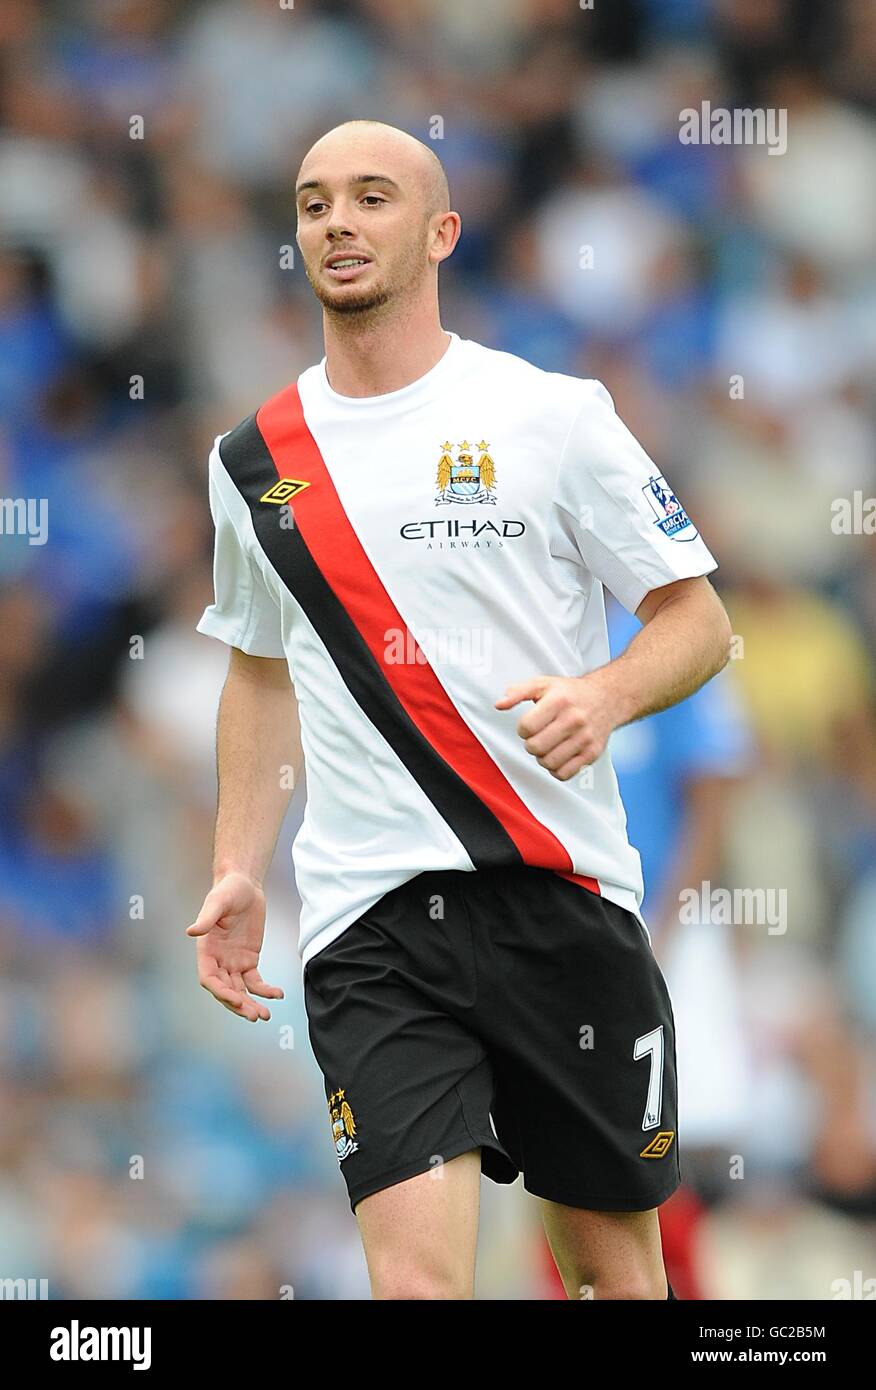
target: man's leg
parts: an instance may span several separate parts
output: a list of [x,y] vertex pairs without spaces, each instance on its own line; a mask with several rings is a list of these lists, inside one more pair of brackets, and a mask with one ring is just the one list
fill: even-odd
[[638,1299],[667,1300],[668,1287],[664,1269],[657,1208],[640,1212],[615,1212],[591,1211],[541,1200],[544,1227],[552,1253],[569,1299]]
[[479,1148],[464,1152],[435,1168],[371,1194],[357,1203],[355,1210],[364,1247],[373,1299],[472,1299],[478,1229],[481,1167]]

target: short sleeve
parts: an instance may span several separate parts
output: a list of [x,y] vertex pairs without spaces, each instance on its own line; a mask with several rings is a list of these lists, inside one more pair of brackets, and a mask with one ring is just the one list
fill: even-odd
[[670,484],[617,415],[610,394],[599,381],[581,383],[586,393],[566,439],[558,470],[554,499],[560,521],[590,572],[604,583],[628,612],[635,612],[648,592],[679,579],[708,574],[718,566]]
[[236,526],[232,515],[233,499],[226,500],[225,491],[235,487],[226,476],[223,483],[224,468],[219,453],[220,435],[214,444],[209,463],[209,500],[215,531],[213,568],[214,602],[206,608],[197,626],[197,631],[216,638],[251,655],[278,658],[286,655],[283,641],[280,604],[267,586],[261,569],[243,544],[238,529],[242,530],[248,514],[242,497]]

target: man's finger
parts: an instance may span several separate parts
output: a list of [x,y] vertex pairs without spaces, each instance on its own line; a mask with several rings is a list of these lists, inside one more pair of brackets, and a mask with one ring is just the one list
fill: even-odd
[[538,758],[548,756],[564,743],[577,741],[580,745],[582,731],[574,720],[566,715],[553,713],[547,700],[544,700],[522,717],[518,725],[518,735],[523,738],[527,752]]
[[202,981],[202,986],[215,997],[217,1001],[233,1013],[250,1021],[256,1022],[259,1018],[265,1016],[260,1012],[262,1006],[255,1004],[246,993],[242,993],[225,984],[214,975]]
[[217,887],[213,889],[207,894],[199,914],[194,923],[186,929],[186,934],[193,937],[206,935],[215,928],[221,925],[223,918],[233,910],[233,904],[229,894]]
[[243,981],[250,993],[261,997],[281,999],[285,997],[281,987],[269,985],[262,978],[258,970],[254,968],[243,974]]
[[503,696],[495,702],[495,708],[500,709],[508,709],[526,699],[537,700],[544,692],[548,683],[548,678],[538,677],[529,681],[509,686]]
[[206,935],[220,924],[222,914],[207,908],[205,904],[195,921],[186,930],[186,934],[192,937],[198,937]]
[[206,921],[200,916],[195,922],[186,928],[186,934],[192,937],[198,937],[206,935],[212,930],[215,923]]
[[253,1000],[250,996],[240,971],[232,974],[231,981],[235,989],[243,992],[243,996],[249,1009],[254,1010],[257,1017],[265,1021],[269,1021],[271,1016],[269,1010],[263,1005]]
[[251,1005],[244,1004],[236,1006],[220,1001],[227,1010],[237,1016],[247,1021],[254,1022],[258,1022],[258,1016]]
[[570,737],[553,746],[544,753],[540,754],[533,753],[539,763],[549,771],[556,773],[580,753],[579,737]]
[[572,722],[562,710],[557,708],[557,703],[548,695],[531,705],[520,718],[517,725],[518,736],[526,742],[540,735],[540,747],[546,744],[551,745],[570,735],[572,731]]
[[551,773],[558,780],[565,782],[569,780],[579,772],[587,763],[586,757],[581,756],[576,756]]
[[203,987],[209,992],[220,1002],[235,1006],[239,1006],[247,996],[220,979],[218,975],[211,975],[201,981]]

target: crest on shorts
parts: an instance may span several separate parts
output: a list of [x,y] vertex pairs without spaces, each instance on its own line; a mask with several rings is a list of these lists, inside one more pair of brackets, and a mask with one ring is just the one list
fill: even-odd
[[354,1139],[356,1128],[353,1112],[342,1088],[330,1096],[327,1103],[332,1127],[332,1135],[339,1164],[359,1148]]
[[675,1136],[675,1131],[660,1131],[649,1143],[644,1150],[640,1153],[640,1157],[657,1159],[662,1158],[668,1153]]
[[438,492],[434,500],[436,504],[456,503],[467,504],[482,502],[495,504],[495,464],[488,451],[487,441],[483,440],[473,447],[467,439],[455,446],[448,439],[440,446],[442,450],[437,469],[437,482]]
[[698,533],[683,507],[665,478],[661,475],[651,477],[648,483],[642,490],[656,517],[655,523],[669,539],[687,541],[695,539]]

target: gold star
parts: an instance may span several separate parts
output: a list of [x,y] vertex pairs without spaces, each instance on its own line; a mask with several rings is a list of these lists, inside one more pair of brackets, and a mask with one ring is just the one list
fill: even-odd
[[489,447],[487,442],[483,439],[477,446],[478,450],[482,452],[487,452]]
[[451,441],[446,441],[440,446],[443,452],[449,452],[453,447]]
[[469,442],[467,440],[460,442],[459,448],[467,451],[470,447]]

